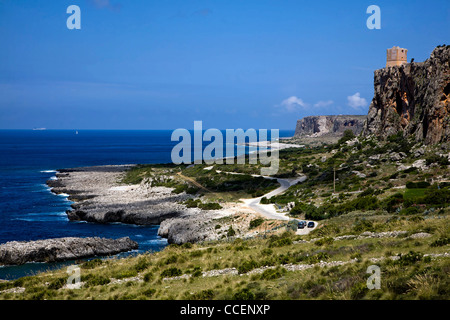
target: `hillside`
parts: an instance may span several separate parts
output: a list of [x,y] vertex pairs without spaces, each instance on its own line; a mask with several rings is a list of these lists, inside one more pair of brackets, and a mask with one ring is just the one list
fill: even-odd
[[[281,150],[280,154],[281,174],[290,175],[302,172],[308,176],[308,180],[291,187],[283,194],[267,200],[287,209],[291,219],[311,219],[319,222],[319,227],[308,235],[296,235],[297,224],[288,223],[275,228],[267,228],[272,221],[262,218],[244,220],[242,214],[212,221],[218,231],[217,240],[171,245],[162,251],[121,259],[108,259],[80,262],[82,287],[77,290],[66,286],[67,274],[65,269],[45,273],[0,284],[0,299],[240,299],[449,299],[449,259],[450,230],[449,217],[450,187],[449,155],[436,146],[424,146],[406,141],[399,135],[390,136],[384,143],[374,139],[356,138],[347,133],[337,144],[311,148]],[[194,168],[178,167],[182,174],[214,190],[189,190],[197,203],[185,202],[187,206],[214,203],[224,206],[228,203],[237,203],[251,188],[252,182],[237,197],[221,187],[232,181],[202,164]],[[154,166],[142,166],[127,171],[122,179],[134,183],[158,173]],[[382,269],[381,289],[369,290],[366,284],[368,277],[366,271],[369,265],[376,265]],[[236,165],[232,167],[215,165],[214,169],[219,170],[225,167],[236,172],[258,172],[257,166]],[[175,192],[195,187],[187,179]],[[332,177],[336,167],[336,184]]]
[[[65,269],[0,283],[0,299],[174,299],[199,300],[222,299],[249,300],[291,299],[450,299],[450,214],[449,75],[448,60],[450,48],[446,46],[436,48],[428,61],[375,71],[375,94],[362,133],[358,135],[362,119],[315,117],[301,120],[294,142],[306,135],[321,142],[279,150],[279,172],[271,177],[259,176],[262,164],[247,164],[181,165],[167,164],[135,165],[124,168],[95,167],[66,171],[54,186],[57,192],[67,192],[75,202],[67,215],[77,221],[146,224],[160,223],[159,235],[168,238],[170,245],[160,252],[143,254],[125,259],[99,259],[75,262],[81,269],[81,288],[67,287],[67,274]],[[281,219],[270,219],[245,205],[248,198],[272,208]],[[368,288],[368,267],[380,268],[380,288]],[[303,220],[315,222],[313,231],[307,232],[298,223]],[[267,196],[288,180],[293,183],[284,185],[283,193]],[[331,135],[333,140],[320,139]]]

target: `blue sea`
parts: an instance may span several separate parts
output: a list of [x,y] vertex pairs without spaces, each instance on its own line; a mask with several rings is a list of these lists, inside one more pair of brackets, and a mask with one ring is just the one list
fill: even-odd
[[[139,249],[135,252],[159,251],[167,245],[167,241],[157,235],[158,226],[138,226],[123,224],[103,224],[69,221],[65,213],[70,207],[71,202],[64,196],[52,194],[45,182],[55,178],[56,169],[101,165],[164,163],[171,162],[171,150],[178,142],[171,142],[172,130],[129,131],[125,130],[79,130],[77,135],[76,130],[0,130],[0,244],[10,241],[23,241],[62,237],[89,237],[94,236],[112,238],[128,236],[139,244]],[[69,261],[64,263],[30,263],[20,266],[0,266],[0,279],[13,279],[73,263]],[[293,137],[294,131],[280,129],[280,137]]]

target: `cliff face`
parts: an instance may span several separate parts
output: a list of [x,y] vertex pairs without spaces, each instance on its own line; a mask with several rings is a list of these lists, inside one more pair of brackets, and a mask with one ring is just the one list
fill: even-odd
[[374,72],[374,97],[370,106],[367,120],[364,126],[363,135],[375,135],[383,139],[390,135],[402,132],[405,137],[412,135],[416,141],[422,141],[427,144],[432,144],[450,140],[450,71],[449,67],[450,51],[450,46],[436,47],[429,59],[420,63],[410,63],[402,66],[379,69]]
[[342,135],[345,130],[350,129],[357,135],[362,131],[366,117],[367,116],[355,115],[336,115],[332,116],[309,116],[297,121],[295,133],[295,137],[305,136],[316,137],[324,135],[329,135],[338,136]]

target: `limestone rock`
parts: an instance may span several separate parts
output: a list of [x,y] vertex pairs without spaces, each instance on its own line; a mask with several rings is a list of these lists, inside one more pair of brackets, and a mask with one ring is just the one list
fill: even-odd
[[325,135],[340,136],[342,135],[344,131],[348,129],[353,131],[356,136],[362,131],[366,117],[365,115],[334,115],[332,116],[308,116],[297,121],[297,123],[294,137],[308,136],[313,137],[317,137]]
[[30,262],[52,262],[99,256],[111,255],[132,250],[138,248],[138,244],[127,237],[116,239],[112,239],[93,237],[82,238],[72,237],[60,238],[31,241],[12,241],[0,245],[0,264],[7,265],[18,265]]
[[442,46],[434,49],[429,59],[420,63],[413,63],[376,70],[374,74],[374,97],[369,108],[368,117],[364,125],[363,136],[375,135],[382,139],[386,139],[389,135],[402,133],[404,137],[413,136],[415,140],[429,144],[434,144],[450,140],[450,46]]
[[133,165],[124,165],[122,166],[98,166],[59,170],[56,175],[58,180],[51,180],[46,182],[55,194],[69,194],[69,200],[76,201],[72,206],[72,210],[67,211],[68,219],[74,221],[82,221],[102,223],[112,223],[117,222],[142,225],[159,225],[163,220],[181,215],[186,211],[186,207],[178,203],[187,199],[187,194],[173,194],[171,188],[161,187],[152,187],[148,184],[132,185],[118,185],[117,181],[121,178],[125,170],[129,169]]

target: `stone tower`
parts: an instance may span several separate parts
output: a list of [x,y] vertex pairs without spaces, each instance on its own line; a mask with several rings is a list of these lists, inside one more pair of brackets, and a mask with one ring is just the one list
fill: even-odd
[[397,46],[395,46],[387,50],[387,58],[386,67],[397,66],[399,66],[407,63],[407,49],[401,48]]

